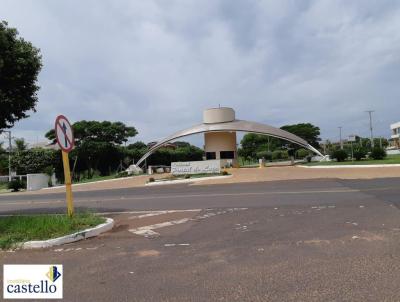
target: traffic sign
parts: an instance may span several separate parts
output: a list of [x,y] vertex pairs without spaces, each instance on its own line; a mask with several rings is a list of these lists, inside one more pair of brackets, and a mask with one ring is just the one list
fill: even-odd
[[55,124],[55,133],[58,145],[59,145],[62,151],[62,157],[64,169],[64,175],[66,188],[66,192],[67,210],[68,216],[72,217],[74,213],[73,197],[72,192],[72,184],[70,171],[70,167],[68,153],[73,149],[74,145],[74,137],[72,127],[70,123],[66,117],[60,114],[56,119]]
[[63,115],[59,115],[56,119],[55,124],[55,133],[57,141],[58,144],[63,151],[68,153],[73,149],[74,145],[74,137],[72,127],[70,123],[67,118]]

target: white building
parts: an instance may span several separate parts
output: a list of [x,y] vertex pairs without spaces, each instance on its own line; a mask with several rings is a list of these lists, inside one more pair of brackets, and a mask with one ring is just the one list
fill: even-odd
[[400,122],[396,122],[398,123],[391,124],[391,130],[392,132],[391,137],[393,141],[393,145],[398,148],[400,148]]

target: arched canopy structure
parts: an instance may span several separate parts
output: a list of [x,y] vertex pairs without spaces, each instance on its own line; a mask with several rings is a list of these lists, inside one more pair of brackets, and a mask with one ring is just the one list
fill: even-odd
[[324,156],[320,152],[309,144],[303,139],[295,135],[284,130],[267,125],[253,122],[236,119],[230,122],[216,123],[203,123],[184,130],[179,131],[163,139],[149,149],[147,153],[142,156],[136,164],[138,166],[149,156],[158,149],[167,143],[180,138],[196,134],[208,132],[214,132],[225,131],[223,132],[235,131],[261,134],[289,141],[299,145],[315,153],[320,156]]

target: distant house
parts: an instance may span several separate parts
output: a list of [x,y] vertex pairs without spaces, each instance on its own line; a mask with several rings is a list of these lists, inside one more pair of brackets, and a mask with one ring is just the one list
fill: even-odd
[[57,144],[56,143],[42,142],[36,142],[38,143],[29,144],[28,148],[30,149],[41,148],[46,149],[50,149],[59,150],[59,148]]
[[[173,143],[165,143],[167,144],[163,145],[163,148],[174,149],[176,149],[177,146]],[[147,144],[147,146],[149,149],[156,145],[158,143],[155,141],[153,142],[151,142]]]
[[392,141],[391,139],[392,146],[397,148],[400,149],[400,122],[396,122],[398,123],[391,124],[391,130],[392,132],[391,137]]

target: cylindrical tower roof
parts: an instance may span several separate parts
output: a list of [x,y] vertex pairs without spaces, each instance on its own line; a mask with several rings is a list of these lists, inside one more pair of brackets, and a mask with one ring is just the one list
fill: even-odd
[[203,123],[207,124],[218,123],[231,122],[235,120],[235,112],[232,108],[226,107],[222,107],[218,108],[215,108],[207,109],[203,111]]

